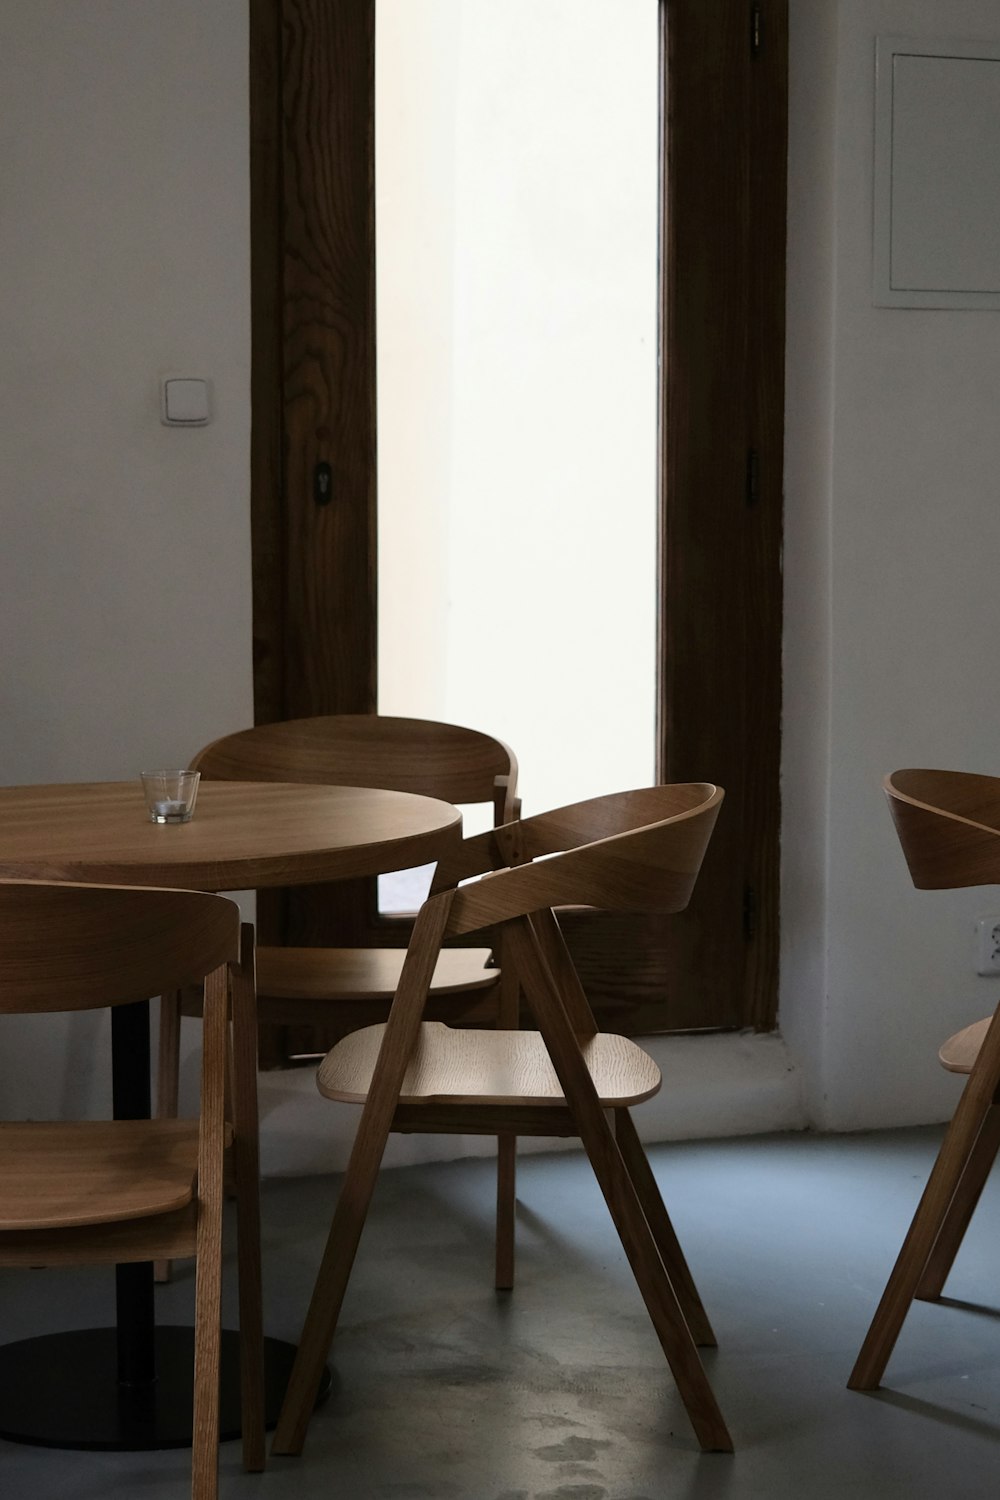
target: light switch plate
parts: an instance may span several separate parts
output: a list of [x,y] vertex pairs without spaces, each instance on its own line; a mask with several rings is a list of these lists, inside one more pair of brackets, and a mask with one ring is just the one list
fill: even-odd
[[194,426],[205,425],[210,421],[209,383],[207,378],[171,375],[161,378],[161,423],[171,426]]

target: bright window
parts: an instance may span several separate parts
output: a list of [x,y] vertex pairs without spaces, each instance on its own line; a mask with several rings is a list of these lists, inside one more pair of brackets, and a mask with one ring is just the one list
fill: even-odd
[[656,499],[658,0],[378,0],[376,158],[379,488],[379,709],[470,724],[508,741],[519,758],[525,813],[652,780],[654,774]]

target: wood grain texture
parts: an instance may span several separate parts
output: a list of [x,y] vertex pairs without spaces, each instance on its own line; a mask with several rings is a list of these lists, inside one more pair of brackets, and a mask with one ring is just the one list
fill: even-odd
[[508,1291],[513,1288],[515,1271],[517,1138],[508,1125],[497,1137],[497,1173],[494,1284],[497,1290]]
[[[258,723],[329,712],[370,712],[376,708],[376,514],[374,224],[374,0],[253,0],[251,11],[251,165],[253,353],[253,529],[255,718]],[[319,891],[269,891],[258,894],[258,934],[264,942],[348,942],[369,911],[370,885],[356,882],[339,892],[339,912],[349,925],[337,933],[329,924],[329,898]],[[270,1028],[262,1040],[262,1062],[275,1066],[309,1039],[291,1042]],[[313,481],[318,463],[330,465],[330,503],[317,505]]]
[[596,1036],[598,1032],[598,1026],[569,952],[564,936],[553,912],[548,909],[535,913],[529,918],[539,950],[559,990],[563,1007],[576,1036],[581,1043]]
[[[169,991],[160,997],[159,1013],[156,1096],[156,1119],[176,1119],[179,1097],[180,1023],[182,1011],[182,991]],[[158,1284],[169,1281],[171,1273],[171,1260],[162,1258],[154,1262],[154,1279]],[[188,992],[197,994],[200,1013],[203,990],[201,986],[195,986]]]
[[257,726],[222,737],[200,750],[190,764],[207,780],[299,782],[310,784],[359,786],[407,792],[463,804],[493,803],[501,780],[501,796],[516,793],[517,760],[505,743],[478,731],[445,722],[374,714],[328,714]]
[[538,1107],[516,1104],[461,1106],[423,1101],[415,1106],[399,1105],[393,1115],[392,1132],[427,1134],[499,1135],[506,1133],[539,1137],[577,1137],[578,1129],[571,1110],[550,1104]]
[[[946,1041],[940,1052],[941,1062],[952,1071],[969,1075],[920,1201],[852,1371],[848,1386],[859,1391],[878,1387],[914,1297],[933,1299],[940,1295],[1000,1146],[1000,1007],[993,1017],[967,1028]],[[1000,874],[1000,779],[939,770],[909,769],[887,775],[884,787],[913,883],[920,888],[944,889],[996,883]]]
[[644,1035],[667,1031],[716,1031],[728,1024],[724,1016],[706,1009],[703,987],[689,973],[676,970],[669,961],[670,923],[664,921],[663,913],[621,913],[569,907],[560,909],[559,921],[589,1000],[602,1028],[630,1035]]
[[[583,986],[588,1004],[598,1011],[603,1029],[631,1035],[638,1024],[650,1031],[663,1030],[664,941],[670,925],[664,923],[662,913],[613,912],[561,905],[558,923]],[[533,819],[527,819],[466,839],[440,862],[433,889],[444,889],[461,880],[525,860],[531,839]],[[554,828],[551,818],[559,818],[559,838],[550,845],[563,847],[577,835],[583,840],[612,832],[614,825],[607,813],[597,813],[604,822],[587,826],[588,808],[606,799],[595,799],[542,817],[545,828]],[[670,1015],[674,1025],[692,1030],[704,1029],[707,1023],[698,986],[681,984],[670,996]],[[691,810],[700,795],[696,784],[671,788],[671,811]],[[610,806],[623,806],[633,793],[611,800]],[[535,853],[547,851],[539,836]],[[663,788],[653,796],[665,796]]]
[[935,769],[908,769],[894,772],[885,778],[884,790],[912,881],[918,889],[940,889],[1000,883],[1000,778]]
[[732,1451],[732,1441],[701,1362],[689,1327],[643,1208],[632,1174],[622,1156],[562,999],[559,988],[546,964],[530,921],[526,916],[510,920],[506,942],[559,1081],[643,1299],[701,1448],[707,1451]]
[[[399,1102],[404,1105],[427,1101],[440,1104],[471,1105],[516,1102],[527,1106],[563,1106],[566,1100],[541,1037],[532,1031],[469,1031],[433,1022],[423,1024],[400,1088]],[[636,1044],[620,1036],[598,1034],[582,1045],[581,1052],[603,1107],[618,1108],[641,1102],[658,1092],[661,1081],[658,1067]],[[364,1103],[385,1034],[383,1024],[355,1032],[332,1049],[318,1071],[317,1086],[325,1097],[342,1102]]]
[[[785,0],[763,0],[764,50],[751,55],[749,9],[741,0],[667,0],[664,225],[666,278],[663,336],[666,358],[661,400],[661,472],[664,491],[661,539],[660,774],[664,780],[708,779],[726,787],[729,799],[688,913],[672,927],[661,976],[666,988],[697,1003],[701,1025],[772,1027],[777,997],[777,896],[780,745],[782,410],[786,45],[784,30]],[[748,504],[749,453],[757,453],[757,499]],[[748,889],[756,911],[753,922],[746,921]]]
[[231,1089],[233,1137],[232,1158],[237,1210],[241,1387],[242,1418],[241,1431],[244,1468],[251,1473],[263,1470],[266,1461],[262,1261],[261,1247],[258,1073],[258,1024],[256,1008],[255,940],[253,925],[246,923],[241,926],[240,963],[231,969]]
[[[223,1169],[227,1147],[236,1150],[242,1311],[245,1316],[243,1422],[248,1466],[263,1465],[262,1369],[260,1327],[259,1210],[256,1194],[256,1022],[253,1010],[252,931],[241,928],[236,903],[202,892],[0,881],[0,992],[8,1014],[97,1007],[152,992],[168,994],[204,980],[204,1016],[199,1119],[190,1122],[177,1119],[9,1123],[0,1125],[0,1265],[53,1265],[148,1262],[196,1253],[196,1288],[192,1500],[217,1500]],[[229,1047],[230,1015],[244,1042],[234,1056]],[[231,1059],[234,1120],[227,1119]]]
[[939,1058],[942,1064],[947,1070],[960,1074],[970,1073],[977,1059],[992,1020],[992,1015],[963,1029],[946,1040],[939,1050]]
[[271,1451],[277,1454],[301,1453],[323,1369],[334,1333],[398,1100],[400,1086],[418,1034],[430,980],[446,927],[453,893],[444,892],[425,903],[417,917],[397,995],[394,1001],[337,1204],[306,1317],[295,1362],[275,1432]]
[[848,1384],[853,1390],[873,1390],[879,1385],[905,1319],[927,1269],[938,1237],[947,1230],[948,1216],[1000,1086],[1000,1021],[995,1017],[949,1126],[922,1196],[854,1366]]
[[[373,712],[376,706],[376,511],[374,224],[374,0],[283,0],[283,292],[286,561],[283,717],[340,712]],[[328,463],[332,474],[330,503],[319,505],[314,498],[314,471],[318,462]]]
[[917,1286],[915,1297],[920,1300],[933,1301],[939,1299],[1000,1149],[1000,1108],[995,1103],[986,1113],[974,1146],[969,1154],[958,1185],[950,1203],[946,1217]]
[[198,1123],[187,1121],[118,1121],[28,1122],[0,1122],[0,1231],[41,1229],[98,1224],[153,1216],[181,1209],[192,1200],[197,1173]]
[[[66,1011],[129,1003],[191,980],[199,980],[238,952],[239,909],[229,900],[186,891],[113,889],[98,886],[50,884],[44,881],[11,881],[5,869],[0,884],[0,1012]],[[23,827],[1,826],[0,843],[9,833],[13,845],[31,847]],[[13,863],[31,862],[19,855]]]
[[218,1479],[223,1221],[223,1153],[226,1131],[226,1103],[228,1072],[228,1035],[231,1001],[229,966],[211,973],[206,980],[203,1031],[198,1162],[198,1205],[195,1278],[194,1380],[192,1455],[192,1500],[216,1500]]
[[[260,994],[257,1007],[269,1020],[284,1017],[299,1023],[356,1029],[354,1017],[361,1017],[357,1024],[363,1026],[386,1012],[398,986],[406,950],[356,949],[300,949],[266,948],[257,950]],[[495,1019],[497,1006],[488,999],[497,988],[501,970],[487,967],[492,952],[487,948],[443,950],[434,971],[432,994],[438,1000],[469,1000],[468,1005],[449,1005],[449,1013],[484,1020]],[[196,989],[189,989],[181,999],[179,1014],[193,1016],[202,1014],[201,995]],[[166,1066],[163,1070],[163,1088],[176,1095],[175,1071]],[[178,1042],[170,1029],[160,1040],[175,1055]]]
[[583,904],[611,910],[681,912],[690,899],[724,796],[722,789],[706,783],[645,788],[595,799],[523,820],[517,834],[534,862],[515,866],[459,888],[452,903],[448,935],[465,933],[553,906]]
[[[367,949],[263,948],[259,953],[258,969],[260,990],[267,996],[307,1000],[337,1004],[346,999],[391,1002],[399,982],[405,950]],[[493,990],[499,983],[500,969],[488,967],[492,952],[487,948],[443,950],[439,958],[431,984],[437,995]]]
[[620,1109],[615,1112],[614,1126],[615,1138],[671,1284],[676,1294],[695,1345],[705,1347],[717,1347],[717,1341],[663,1200],[655,1177],[649,1164],[628,1110]]
[[449,804],[396,792],[346,787],[322,787],[268,783],[208,783],[201,788],[195,817],[185,825],[161,826],[146,821],[138,782],[0,788],[0,878],[159,884],[197,890],[227,890],[345,878],[432,861],[461,837],[461,815]]
[[0,1266],[21,1268],[92,1265],[127,1264],[165,1258],[193,1257],[196,1251],[197,1201],[192,1201],[188,1206],[172,1214],[98,1225],[41,1230],[11,1231],[0,1236]]
[[281,0],[249,0],[251,332],[251,389],[250,480],[254,715],[258,722],[280,718],[284,712],[286,535],[282,452],[283,438],[283,173]]
[[[490,805],[495,821],[517,817],[517,762],[510,748],[498,740],[472,729],[438,721],[372,714],[324,714],[255,727],[222,737],[199,752],[193,763],[206,780],[254,780],[380,788],[468,805]],[[279,1065],[294,1055],[325,1052],[354,1022],[340,1007],[344,999],[387,1002],[368,1019],[383,1019],[393,995],[412,921],[401,919],[386,921],[378,915],[376,883],[370,879],[284,893],[280,904],[258,906],[262,939],[257,956],[262,1020],[285,1022],[283,1032],[267,1026],[263,1041],[264,1065]],[[486,983],[475,962],[448,958],[441,967],[440,993],[453,994],[466,985],[478,990]],[[351,959],[344,969],[333,945],[372,949],[394,947],[398,952],[373,959],[367,974]],[[329,1016],[320,1012],[324,960],[321,949],[329,952]],[[282,999],[316,1001],[315,1011],[304,1013],[301,1002],[282,1016]],[[274,945],[284,937],[288,958]]]
[[[314,1001],[283,998],[273,1001],[262,995],[257,1002],[262,1035],[269,1029],[268,1022],[287,1027],[291,1038],[306,1043],[296,1057],[322,1056],[322,1050],[314,1044],[321,1038],[331,1037],[325,1050],[351,1032],[384,1019],[387,1007],[384,999],[346,1000],[318,1007]],[[496,990],[492,987],[487,990],[434,996],[428,1003],[428,1018],[455,1024],[478,1026],[494,1026],[497,1022]],[[318,1008],[322,1013],[322,1025],[317,1025]]]
[[[627,1031],[773,1024],[776,989],[777,752],[780,651],[780,541],[786,0],[762,0],[765,49],[751,60],[745,0],[664,0],[664,182],[661,424],[660,689],[659,775],[672,781],[707,777],[730,788],[733,830],[710,860],[704,887],[676,936],[655,921],[577,914],[567,928],[589,997]],[[274,486],[264,452],[255,507],[255,634],[257,719],[375,708],[375,668],[373,78],[374,0],[254,0],[262,15],[285,18],[280,65],[281,163],[275,167],[273,100],[262,95],[275,49],[273,26],[257,25],[262,106],[251,167],[264,246],[255,259],[255,320],[255,391],[254,426],[267,444],[276,391],[284,401],[285,487]],[[261,934],[268,941],[352,943],[372,912],[367,893],[341,890],[337,919],[320,891],[260,899]],[[759,501],[753,523],[743,514],[748,447],[755,439],[759,458]],[[312,465],[322,456],[332,464],[334,497],[318,508],[311,494]],[[282,234],[280,326],[273,307],[274,226]],[[757,914],[744,938],[744,891],[752,883]],[[284,568],[281,590],[267,577],[270,566]]]
[[[468,859],[488,868],[496,858],[539,861],[485,872],[476,884],[433,893],[420,910],[388,1023],[354,1034],[335,1046],[318,1072],[319,1089],[333,1099],[362,1104],[361,1118],[273,1444],[275,1453],[301,1453],[321,1371],[333,1336],[389,1132],[415,1130],[578,1135],[587,1151],[646,1306],[702,1448],[729,1452],[732,1442],[697,1354],[691,1327],[707,1342],[713,1335],[624,1105],[654,1094],[661,1079],[653,1061],[626,1038],[599,1034],[554,916],[542,903],[553,879],[578,883],[589,901],[618,900],[626,888],[633,897],[644,879],[645,903],[675,911],[688,899],[722,797],[717,788],[703,785],[651,788],[589,801],[499,829],[474,843]],[[453,927],[471,931],[498,922],[503,958],[537,1024],[537,1031],[455,1031],[424,1020],[430,983],[441,944]],[[513,1246],[498,1242],[497,1283],[513,1275]],[[608,1108],[621,1110],[622,1150],[609,1126]],[[538,870],[545,878],[535,886],[524,881]],[[678,1298],[666,1261],[682,1287]]]
[[756,455],[753,499],[745,510],[742,606],[742,634],[747,654],[742,717],[746,769],[741,808],[741,841],[746,885],[754,895],[744,926],[743,1021],[760,1031],[774,1029],[777,1016],[779,972],[783,585],[782,575],[785,353],[788,66],[788,0],[760,0],[760,49],[752,58],[748,100],[749,123],[748,344],[749,445]]

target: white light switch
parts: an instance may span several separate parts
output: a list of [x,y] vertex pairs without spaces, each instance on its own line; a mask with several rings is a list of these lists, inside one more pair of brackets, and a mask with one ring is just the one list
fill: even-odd
[[206,425],[209,420],[209,387],[206,379],[192,377],[164,377],[161,383],[161,421],[166,425]]

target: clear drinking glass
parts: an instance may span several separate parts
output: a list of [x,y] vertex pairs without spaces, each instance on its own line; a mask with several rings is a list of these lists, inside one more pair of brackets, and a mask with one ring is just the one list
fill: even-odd
[[191,819],[194,812],[200,778],[200,772],[178,769],[160,769],[141,772],[141,779],[150,821],[160,824],[171,824],[184,823]]

